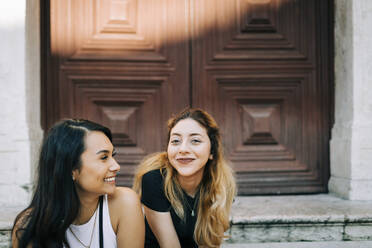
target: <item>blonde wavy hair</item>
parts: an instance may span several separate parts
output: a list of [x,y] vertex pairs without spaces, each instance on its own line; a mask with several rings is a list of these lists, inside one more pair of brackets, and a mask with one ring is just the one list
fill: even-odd
[[[219,247],[225,237],[224,233],[230,226],[229,219],[229,215],[234,196],[236,195],[236,185],[234,175],[232,169],[224,158],[220,134],[216,121],[206,112],[200,109],[195,109],[189,108],[168,120],[168,137],[167,141],[169,142],[171,130],[179,121],[190,118],[196,121],[205,128],[211,143],[211,154],[213,154],[213,160],[209,160],[205,166],[203,177],[200,185],[200,189],[198,205],[198,213],[194,233],[194,239],[199,247]],[[176,213],[181,219],[185,219],[184,206],[184,200],[181,187],[177,179],[177,172],[169,162],[166,152],[152,154],[146,157],[141,163],[137,169],[134,179],[133,189],[141,196],[142,176],[150,171],[159,169],[164,179],[164,191],[166,196]]]

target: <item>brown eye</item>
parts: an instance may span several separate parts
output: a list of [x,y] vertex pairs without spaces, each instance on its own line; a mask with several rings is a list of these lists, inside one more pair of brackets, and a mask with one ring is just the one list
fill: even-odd
[[176,145],[180,143],[180,140],[176,139],[173,140],[172,139],[170,143],[174,145]]

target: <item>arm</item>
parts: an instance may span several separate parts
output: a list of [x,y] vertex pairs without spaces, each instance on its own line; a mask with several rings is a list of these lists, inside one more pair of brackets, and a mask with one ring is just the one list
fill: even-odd
[[110,210],[113,214],[114,219],[112,223],[115,223],[114,231],[116,232],[117,238],[117,242],[118,248],[144,248],[145,229],[144,218],[142,211],[141,204],[137,195],[134,191],[128,188],[121,187],[117,187],[116,191],[113,197],[112,204],[110,204]]
[[144,207],[146,218],[152,231],[157,239],[161,248],[181,248],[181,246],[176,232],[171,218],[170,212],[161,212],[155,211],[145,206]]
[[142,177],[142,196],[141,200],[143,204],[146,217],[147,221],[159,244],[163,248],[180,248],[181,246],[169,211],[171,206],[169,202],[164,193],[163,187],[163,178],[159,170],[155,170],[147,173]]

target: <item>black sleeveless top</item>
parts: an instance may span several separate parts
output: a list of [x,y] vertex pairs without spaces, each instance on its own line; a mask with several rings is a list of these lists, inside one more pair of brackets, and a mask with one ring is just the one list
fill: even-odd
[[[170,212],[172,220],[182,248],[196,248],[198,247],[193,238],[194,229],[197,217],[197,209],[194,210],[194,216],[191,215],[191,208],[193,208],[196,199],[195,199],[184,193],[184,196],[187,201],[187,206],[184,206],[185,211],[186,221],[181,220],[176,214],[170,203],[167,199],[164,193],[164,189],[163,178],[159,170],[154,170],[145,174],[142,179],[142,193],[141,200],[144,205],[149,208],[155,211],[162,212]],[[156,248],[160,247],[158,243],[156,238],[151,230],[149,224],[145,218],[146,229],[145,248]]]

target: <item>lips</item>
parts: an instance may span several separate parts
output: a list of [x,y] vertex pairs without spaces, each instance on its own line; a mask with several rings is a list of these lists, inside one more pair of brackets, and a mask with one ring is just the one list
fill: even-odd
[[184,164],[187,164],[195,160],[196,159],[190,158],[177,158],[177,160],[176,158],[177,162]]

